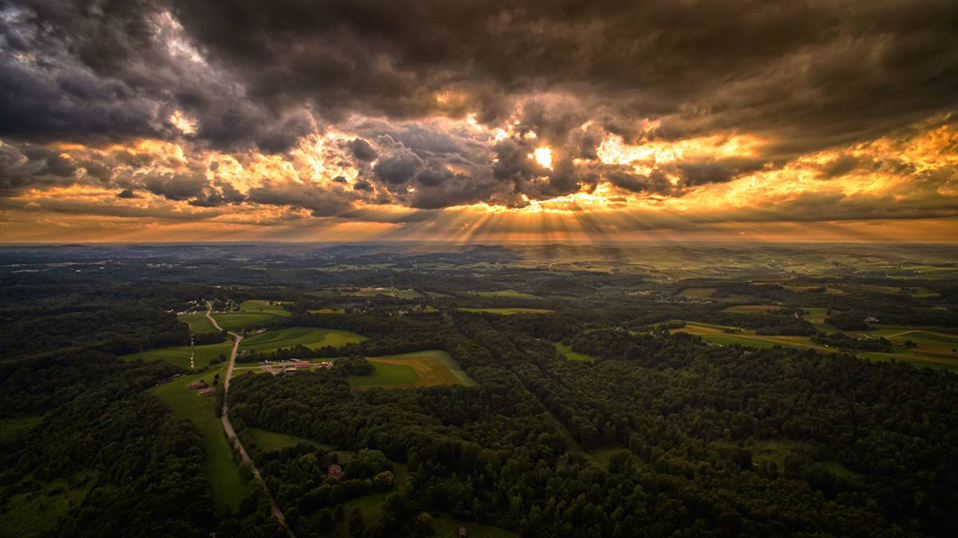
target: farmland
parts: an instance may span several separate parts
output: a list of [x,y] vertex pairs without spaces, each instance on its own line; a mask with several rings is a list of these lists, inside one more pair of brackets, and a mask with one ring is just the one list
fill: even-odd
[[300,345],[315,349],[327,346],[338,347],[351,343],[358,343],[364,340],[362,336],[352,332],[336,330],[311,328],[293,327],[263,332],[247,337],[241,342],[240,349],[259,352],[263,352]]
[[202,436],[205,459],[204,470],[210,482],[211,494],[218,511],[237,509],[242,498],[248,494],[246,482],[233,458],[233,451],[224,435],[222,423],[214,411],[214,399],[210,397],[198,396],[197,391],[187,388],[188,384],[199,379],[204,379],[209,383],[215,374],[225,375],[225,365],[202,373],[182,377],[154,388],[150,392],[162,399],[180,416],[191,421]]
[[461,384],[467,386],[476,385],[474,381],[462,370],[448,354],[442,351],[435,350],[386,356],[367,358],[375,367],[375,372],[368,376],[350,376],[348,380],[350,385],[355,388],[369,388],[374,386],[384,388],[406,388],[422,386],[449,385]]

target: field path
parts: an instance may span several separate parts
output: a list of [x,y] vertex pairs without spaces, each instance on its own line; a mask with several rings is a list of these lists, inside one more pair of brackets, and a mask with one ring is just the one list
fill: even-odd
[[[282,512],[270,493],[258,470],[235,433],[228,417],[228,389],[235,365],[235,360],[239,345],[243,337],[233,332],[228,332],[235,340],[232,348],[228,367],[223,386],[224,394],[221,418],[224,430],[245,463],[249,465],[252,473],[256,479],[262,484],[271,508],[272,515],[280,524],[291,538],[296,537],[288,525]],[[208,303],[207,316],[213,324],[216,329],[222,331],[217,322],[210,316],[212,304]]]

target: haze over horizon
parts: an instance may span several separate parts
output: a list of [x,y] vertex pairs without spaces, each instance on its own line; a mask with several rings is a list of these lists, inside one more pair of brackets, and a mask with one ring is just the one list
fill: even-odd
[[630,241],[880,242],[954,243],[958,238],[958,7],[950,1],[676,2],[360,2],[82,1],[0,0],[0,243],[275,241],[605,242]]

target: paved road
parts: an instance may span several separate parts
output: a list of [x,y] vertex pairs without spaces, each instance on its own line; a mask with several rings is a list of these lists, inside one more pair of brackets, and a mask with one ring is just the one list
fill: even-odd
[[[270,504],[273,517],[278,521],[291,538],[296,537],[288,525],[282,512],[270,493],[258,470],[238,438],[228,418],[228,391],[235,364],[238,347],[243,337],[236,333],[228,332],[234,339],[227,371],[223,384],[224,394],[221,419],[224,430],[245,463],[248,464],[254,477],[262,484]],[[206,315],[216,329],[222,331],[221,327],[211,315],[211,305],[209,302]]]

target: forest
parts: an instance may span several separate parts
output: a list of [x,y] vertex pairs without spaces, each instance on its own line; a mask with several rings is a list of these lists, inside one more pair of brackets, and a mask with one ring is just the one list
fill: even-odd
[[[950,509],[958,504],[958,335],[958,294],[951,278],[877,278],[869,260],[857,273],[845,266],[815,274],[781,274],[724,267],[727,277],[663,268],[649,271],[646,263],[600,271],[604,261],[531,264],[532,249],[466,248],[456,254],[348,246],[263,253],[240,245],[232,247],[65,250],[0,251],[0,448],[0,537],[167,536],[286,537],[269,508],[273,498],[297,538],[431,536],[462,524],[478,536],[565,537],[947,537],[958,535]],[[299,343],[241,353],[227,396],[223,394],[224,356],[192,368],[190,347],[220,345],[232,338],[218,331],[193,333],[185,320],[205,319],[206,303],[238,320],[244,300],[267,306],[283,315],[251,316],[234,330],[250,341],[257,334],[322,328],[362,335],[348,343]],[[214,436],[223,436],[218,417],[225,399],[234,429],[264,479],[259,482],[234,450],[221,462],[238,472],[243,497],[229,507],[217,502],[208,433],[155,391],[202,377],[213,384],[214,397],[182,392],[214,420]],[[427,352],[445,354],[474,383],[388,388],[355,384],[379,375],[377,358]],[[265,360],[333,361],[333,366],[270,375],[258,367]],[[130,355],[183,348],[188,358],[176,363]]]

